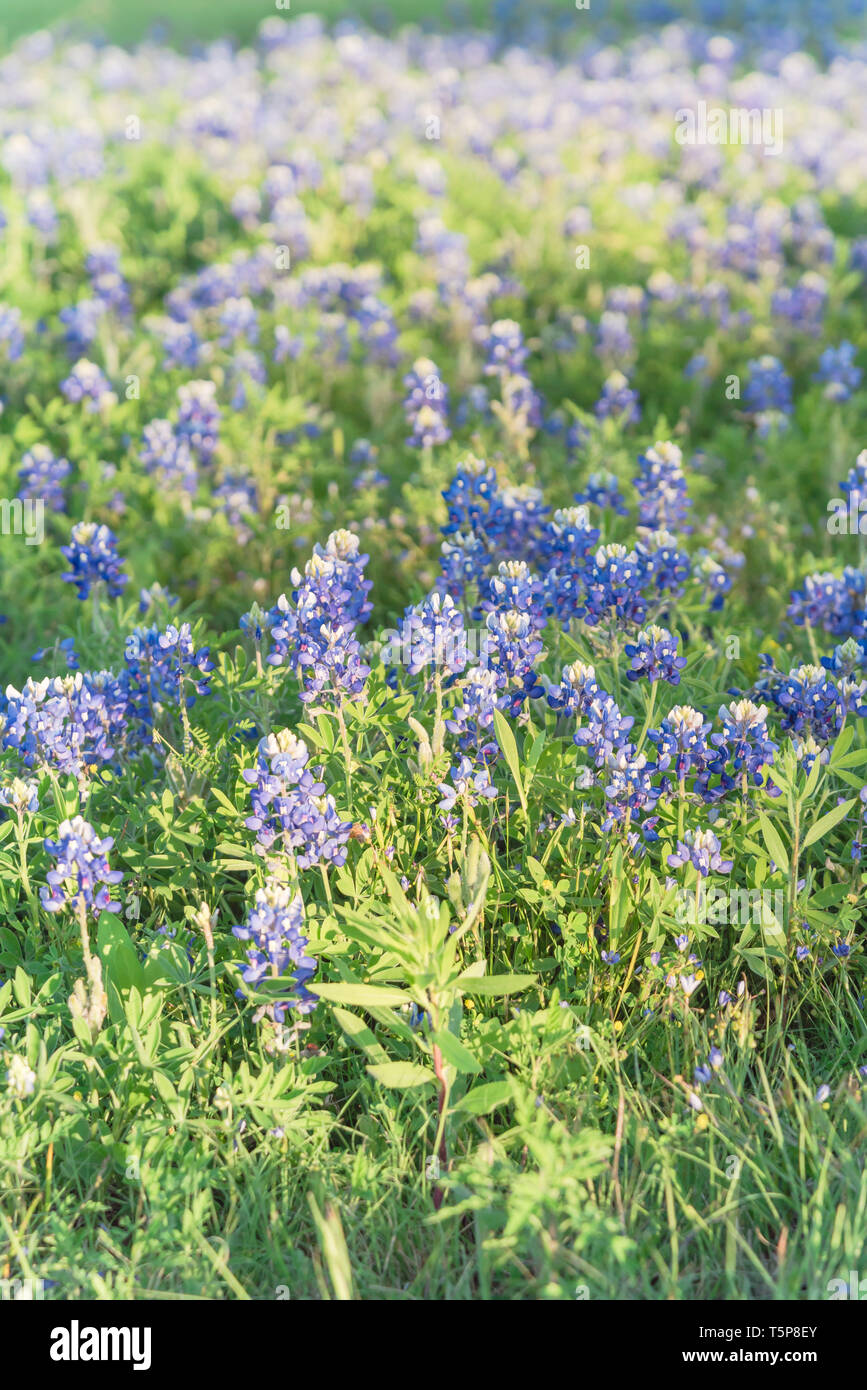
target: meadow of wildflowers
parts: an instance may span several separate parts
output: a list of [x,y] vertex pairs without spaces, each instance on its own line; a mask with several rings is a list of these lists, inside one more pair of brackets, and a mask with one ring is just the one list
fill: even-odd
[[644,6],[626,27],[592,7],[492,5],[489,15],[404,27],[264,9],[243,44],[226,38],[187,49],[155,34],[130,47],[57,29],[22,36],[0,54],[0,1280],[37,1280],[50,1298],[814,1300],[867,1297],[865,922],[867,767],[867,51],[863,6],[809,7]]

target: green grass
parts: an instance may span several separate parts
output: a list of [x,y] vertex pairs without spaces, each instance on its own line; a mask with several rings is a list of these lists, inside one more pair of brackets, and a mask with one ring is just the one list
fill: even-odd
[[[142,0],[60,0],[4,0],[0,21],[0,41],[11,42],[23,34],[64,23],[102,34],[119,45],[140,42],[154,26],[165,26],[171,39],[179,43],[210,40],[230,35],[240,42],[251,42],[263,20],[275,16],[291,19],[306,14],[320,15],[328,24],[350,15],[357,20],[375,22],[379,16],[390,15],[396,23],[423,22],[434,27],[449,16],[450,6],[443,0],[433,0],[421,13],[413,0],[361,0],[348,11],[344,0],[292,0],[291,9],[282,11],[260,0],[183,0],[171,5]],[[490,12],[489,0],[467,0],[462,10],[475,21],[483,23]]]

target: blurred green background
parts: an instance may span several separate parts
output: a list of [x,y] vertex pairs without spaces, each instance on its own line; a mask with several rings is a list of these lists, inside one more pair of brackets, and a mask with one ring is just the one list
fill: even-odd
[[251,39],[264,19],[277,15],[288,19],[309,13],[319,14],[327,23],[344,17],[379,23],[391,16],[392,22],[434,25],[470,20],[483,24],[490,19],[492,8],[490,0],[379,0],[292,0],[290,10],[278,10],[273,0],[181,0],[171,4],[169,0],[0,0],[0,41],[4,46],[24,33],[65,23],[103,33],[117,43],[132,43],[144,37],[155,25],[167,25],[168,37],[180,42],[191,39],[205,40],[230,34],[242,41]]

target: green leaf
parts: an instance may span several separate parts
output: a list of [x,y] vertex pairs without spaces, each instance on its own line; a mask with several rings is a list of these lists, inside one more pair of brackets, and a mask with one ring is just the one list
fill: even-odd
[[143,969],[132,941],[121,919],[114,914],[103,911],[100,915],[97,934],[97,948],[108,980],[112,982],[122,994],[135,987],[142,995],[145,991],[145,979]]
[[474,1087],[459,1100],[453,1108],[453,1112],[479,1116],[488,1114],[497,1107],[509,1103],[512,1095],[512,1085],[507,1079]]
[[336,1006],[333,1011],[336,1020],[352,1043],[356,1046],[375,1062],[379,1063],[387,1061],[387,1054],[385,1050],[378,1042],[373,1032],[359,1016]]
[[368,1066],[367,1070],[374,1078],[387,1087],[402,1089],[431,1084],[436,1085],[436,1079],[432,1071],[420,1065],[407,1062],[389,1062]]
[[30,978],[21,966],[17,966],[12,984],[16,1001],[23,1008],[29,1008],[31,1001],[31,985]]
[[394,987],[347,983],[319,984],[314,982],[308,985],[310,992],[330,1002],[364,1008],[382,1006],[392,1007],[412,1002],[410,995],[404,991]]
[[490,976],[474,977],[465,972],[456,981],[457,986],[465,992],[494,997],[519,993],[536,983],[535,975],[503,974]]
[[503,753],[517,789],[522,808],[526,815],[527,809],[527,801],[521,777],[519,757],[515,737],[509,724],[502,712],[495,709],[493,715],[497,740]]
[[803,844],[805,848],[821,839],[846,817],[856,804],[858,798],[853,798],[838,806],[819,819],[806,834]]
[[466,1047],[450,1032],[444,1030],[432,1034],[431,1042],[439,1047],[443,1057],[447,1064],[453,1066],[459,1072],[465,1074],[476,1074],[482,1071],[482,1065]]
[[788,855],[779,832],[765,813],[759,811],[759,820],[765,845],[775,863],[786,875],[789,871],[789,860]]

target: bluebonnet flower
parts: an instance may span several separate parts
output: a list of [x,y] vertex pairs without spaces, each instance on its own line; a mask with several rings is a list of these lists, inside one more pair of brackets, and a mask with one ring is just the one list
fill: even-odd
[[108,854],[114,844],[114,838],[109,836],[100,840],[93,826],[79,815],[70,820],[64,820],[58,828],[57,839],[45,838],[44,849],[57,863],[46,875],[47,883],[40,888],[40,897],[43,907],[49,912],[58,912],[69,906],[79,913],[98,915],[103,910],[117,913],[121,904],[111,900],[110,888],[122,880],[123,872],[109,869]]
[[628,514],[616,475],[609,472],[595,472],[590,474],[583,490],[575,495],[575,502],[594,505],[604,510],[610,510],[619,515],[624,516]]
[[207,646],[195,651],[190,624],[186,621],[178,627],[172,623],[162,632],[156,627],[135,629],[126,639],[124,656],[127,670],[130,711],[149,727],[158,708],[164,705],[191,707],[198,696],[210,695],[208,675],[214,668]]
[[[849,499],[849,509],[858,515],[867,501],[867,449],[860,452],[853,467],[849,470],[846,480],[840,483],[841,490]],[[860,532],[860,514],[858,520]]]
[[26,200],[26,213],[28,222],[40,235],[45,243],[50,245],[57,241],[59,229],[59,222],[55,205],[51,197],[45,189],[36,189],[28,194]]
[[190,381],[178,388],[178,418],[176,431],[203,464],[210,463],[219,440],[220,410],[216,400],[216,385],[210,380]]
[[513,715],[517,714],[526,699],[539,697],[543,692],[534,669],[543,652],[542,642],[535,636],[536,630],[528,614],[512,609],[491,611],[486,619],[485,659],[489,668],[497,675],[506,698],[502,706]]
[[824,742],[829,741],[840,728],[843,719],[838,688],[826,675],[825,670],[821,667],[806,663],[790,671],[788,676],[769,686],[766,692],[783,713],[782,726],[784,730],[799,733],[808,726],[815,737]]
[[716,612],[722,608],[725,596],[732,588],[732,577],[728,572],[709,552],[700,551],[696,554],[694,569],[695,576],[702,582],[705,601],[710,600],[709,605],[711,611]]
[[359,339],[369,361],[391,367],[395,366],[399,360],[398,341],[399,329],[392,310],[376,295],[370,294],[364,296],[354,313],[359,333]]
[[791,742],[798,762],[802,764],[806,775],[809,775],[817,756],[821,764],[827,764],[830,758],[830,750],[818,744],[811,734],[804,738],[795,737]]
[[745,409],[753,416],[760,434],[765,435],[773,428],[783,428],[787,423],[787,417],[792,413],[792,384],[779,359],[769,354],[748,363],[749,379],[744,396]]
[[35,782],[14,777],[8,786],[0,788],[0,805],[15,811],[20,819],[25,814],[33,815],[39,810],[38,793],[38,786]]
[[711,729],[711,721],[705,721],[703,714],[689,705],[674,706],[662,721],[659,730],[648,729],[648,738],[657,746],[658,766],[661,771],[671,769],[676,782],[683,782],[689,775],[703,772],[715,755],[714,750],[708,743],[707,737]]
[[82,783],[88,775],[111,760],[117,744],[125,739],[129,703],[123,683],[109,672],[77,673],[73,675],[49,678],[36,682],[29,678],[20,691],[11,685],[6,688],[7,705],[3,719],[3,746],[17,750],[25,766],[44,768],[74,776]]
[[63,381],[60,388],[66,398],[72,403],[86,401],[88,412],[95,413],[103,410],[117,403],[117,397],[100,368],[95,364],[82,357],[74,366],[68,378]]
[[542,608],[543,585],[524,560],[501,561],[496,572],[487,583],[487,596],[482,603],[482,610],[487,611],[514,609],[527,613],[536,628],[544,627],[545,619]]
[[64,658],[68,670],[78,670],[80,666],[79,658],[75,648],[75,638],[67,637],[55,642],[54,646],[50,648],[40,648],[32,655],[31,660],[36,661],[41,661],[50,653],[55,656]]
[[243,339],[250,344],[256,344],[259,336],[259,328],[257,311],[250,298],[246,296],[231,296],[226,299],[218,316],[222,331],[219,341],[220,346],[227,347],[231,346],[239,339]]
[[626,376],[621,371],[617,370],[610,374],[603,384],[602,393],[594,408],[594,412],[599,419],[610,418],[621,419],[624,424],[636,423],[640,418],[640,409],[638,401],[638,393],[632,389]]
[[544,405],[543,399],[535,389],[529,377],[522,373],[499,376],[500,401],[491,402],[491,409],[501,422],[509,435],[520,448],[524,447],[534,432],[542,426]]
[[560,714],[582,717],[588,713],[593,700],[601,693],[597,684],[595,670],[592,665],[577,661],[562,669],[559,687],[547,691],[548,704]]
[[162,366],[163,370],[172,370],[178,368],[193,370],[197,369],[205,357],[206,349],[198,333],[189,323],[169,318],[160,322],[158,330],[164,355]]
[[251,798],[254,814],[245,821],[248,828],[256,831],[263,854],[278,849],[293,857],[299,868],[304,869],[318,863],[332,863],[337,867],[345,863],[352,822],[341,822],[332,796],[325,794],[324,784],[316,780],[307,766],[308,752],[306,745],[287,729],[277,734],[271,733],[259,742],[256,768],[242,771],[242,777],[252,787]]
[[844,340],[836,347],[827,347],[820,356],[818,369],[813,380],[825,383],[824,395],[826,399],[837,402],[847,401],[862,379],[862,370],[854,363],[856,349],[852,343]]
[[486,353],[485,375],[502,377],[514,375],[523,375],[523,367],[528,355],[520,325],[512,320],[499,320],[488,326],[480,326],[474,335]]
[[639,519],[641,524],[651,529],[674,530],[682,527],[692,503],[687,494],[686,481],[682,465],[682,453],[678,446],[669,441],[659,441],[645,454],[640,455],[638,460],[640,472],[634,483],[639,496]]
[[302,645],[299,649],[296,670],[303,684],[298,696],[304,704],[320,706],[340,706],[345,700],[356,701],[363,697],[370,668],[361,660],[361,645],[354,636],[354,626],[334,626],[324,623],[319,626],[316,642]]
[[131,312],[129,288],[120,270],[120,253],[117,247],[106,243],[92,248],[86,256],[85,267],[95,295],[100,300],[109,308],[124,317]]
[[70,570],[62,576],[65,581],[76,584],[79,600],[87,599],[92,585],[105,582],[109,596],[119,596],[128,581],[128,576],[120,572],[124,561],[118,556],[116,538],[107,526],[89,522],[81,522],[72,527],[70,544],[61,548],[61,553],[70,565]]
[[234,354],[227,364],[226,375],[226,383],[231,392],[230,405],[233,411],[241,411],[245,408],[251,396],[255,397],[258,391],[266,382],[267,376],[265,364],[261,356],[250,349],[242,349]]
[[771,299],[771,313],[789,320],[793,327],[803,333],[817,333],[821,331],[823,315],[827,306],[828,284],[823,276],[814,271],[806,271],[796,286],[782,286],[773,293]]
[[[747,698],[719,708],[719,716],[724,726],[723,731],[711,735],[711,743],[717,750],[717,756],[711,770],[721,772],[721,789],[726,790],[735,784],[725,769],[730,762],[735,774],[751,778],[756,785],[761,785],[761,767],[772,762],[777,746],[768,738],[767,721],[768,710],[765,705],[757,706]],[[701,794],[706,795],[709,789],[708,773],[699,778]]]
[[138,456],[148,472],[155,475],[162,489],[171,489],[178,487],[188,492],[195,492],[197,474],[196,465],[187,440],[177,434],[175,428],[168,419],[153,419],[143,429],[142,446]]
[[624,649],[631,662],[626,676],[631,682],[646,677],[651,683],[662,679],[675,686],[680,683],[680,673],[687,663],[686,658],[677,656],[677,638],[664,628],[652,624],[637,634],[636,642],[626,644]]
[[601,315],[597,330],[597,349],[598,355],[605,366],[610,369],[628,367],[635,354],[635,345],[631,333],[627,314],[615,309],[606,309]]
[[359,438],[354,441],[349,453],[349,462],[358,465],[370,464],[376,461],[379,453],[377,446],[373,445],[369,439]]
[[401,641],[409,674],[413,675],[432,667],[445,676],[452,676],[463,671],[469,660],[466,632],[463,616],[450,596],[434,592],[420,604],[406,608],[401,631]]
[[452,434],[448,426],[448,389],[442,381],[436,366],[430,359],[420,358],[414,364],[411,372],[404,377],[404,385],[407,390],[404,407],[408,424],[412,427],[412,433],[406,442],[412,447],[428,447],[446,442]]
[[850,850],[850,857],[854,860],[861,860],[867,838],[867,786],[860,788],[858,799],[861,805],[857,808],[858,820],[858,828]]
[[498,480],[494,468],[483,460],[470,454],[459,465],[455,477],[449,486],[442,494],[448,508],[448,522],[442,532],[447,536],[453,536],[456,532],[478,534],[484,532],[491,509],[498,492]]
[[61,309],[58,316],[64,327],[64,343],[71,355],[81,356],[94,342],[98,335],[101,323],[106,313],[106,304],[98,298],[86,298],[74,304]]
[[[372,585],[362,577],[369,556],[359,553],[358,539],[352,532],[340,530],[331,533],[324,548],[317,543],[303,575],[293,569],[291,576],[295,588],[290,599],[282,594],[269,614],[272,642],[268,663],[276,665],[289,664],[298,675],[306,665],[315,665],[316,658],[332,644],[333,634],[339,629],[345,642],[351,641],[355,627],[366,618],[372,607],[366,597]],[[348,653],[348,666],[355,667],[354,654]],[[323,636],[322,627],[328,627],[329,633]],[[355,668],[352,679],[359,674]]]
[[497,673],[484,667],[476,667],[469,670],[459,684],[452,689],[456,701],[445,720],[446,728],[458,737],[460,749],[464,752],[472,752],[490,763],[498,756],[498,746],[492,734],[494,710],[502,703],[502,688]]
[[822,628],[835,636],[853,638],[859,641],[867,636],[867,612],[865,608],[865,592],[867,577],[864,573],[851,567],[845,567],[840,578],[828,572],[808,574],[801,589],[793,591],[787,615],[798,627],[808,622],[811,626]]
[[643,585],[648,589],[652,584],[660,594],[669,594],[676,597],[682,593],[685,583],[692,571],[692,563],[689,555],[679,549],[676,537],[666,530],[653,530],[639,526],[637,530],[636,553],[640,560],[644,576]]
[[578,505],[556,511],[551,519],[543,524],[536,547],[537,561],[544,572],[544,592],[547,611],[554,613],[565,627],[580,608],[583,595],[583,570],[587,558],[599,539],[599,531],[589,525],[589,513],[585,506]]
[[477,766],[469,757],[463,756],[458,765],[450,769],[451,785],[445,782],[438,784],[443,799],[438,803],[438,809],[447,813],[452,812],[458,804],[473,808],[478,804],[479,798],[491,799],[497,796],[496,788],[491,784],[489,771],[487,765]]
[[440,560],[443,588],[456,601],[463,599],[469,589],[476,587],[480,588],[486,578],[489,556],[483,541],[473,533],[454,532],[442,541]]
[[711,829],[701,830],[686,830],[682,839],[678,839],[676,851],[667,856],[667,864],[673,868],[682,867],[689,862],[702,877],[707,877],[711,872],[722,873],[730,873],[734,861],[722,859],[720,852],[720,841]]
[[[860,718],[867,718],[867,680],[856,681],[848,677],[840,677],[837,682],[837,686],[839,701],[839,713],[843,716],[853,714]],[[834,725],[834,731],[839,727],[836,719]]]
[[684,377],[689,380],[695,378],[706,384],[710,379],[709,363],[708,358],[704,353],[695,353],[684,366]]
[[42,499],[49,509],[61,512],[65,509],[65,499],[63,485],[70,473],[70,465],[67,459],[57,457],[46,444],[34,444],[23,456],[18,476],[21,481],[19,496],[23,499]]
[[172,594],[158,582],[154,582],[148,587],[139,589],[139,614],[145,614],[153,608],[164,606],[168,608],[176,606],[179,601],[178,597]]
[[832,953],[840,959],[845,959],[849,957],[851,953],[851,944],[841,941],[835,944],[832,948]]
[[566,430],[565,439],[565,446],[570,459],[575,455],[587,447],[591,437],[590,430],[581,422],[576,420],[572,422]]
[[21,357],[24,349],[24,336],[21,325],[21,311],[17,307],[6,305],[0,305],[0,344],[6,344],[6,356],[8,361],[15,361]]
[[222,476],[219,484],[213,491],[213,499],[220,504],[220,509],[228,522],[233,528],[240,544],[245,544],[250,538],[252,533],[246,523],[258,513],[259,507],[256,481],[251,475],[226,470]]
[[542,493],[538,488],[528,484],[502,486],[492,498],[490,511],[482,529],[483,535],[494,549],[510,558],[520,558],[533,557],[538,547],[542,524],[548,509],[544,504]]
[[585,589],[584,607],[577,612],[588,626],[595,626],[605,618],[622,623],[640,623],[645,616],[646,606],[642,593],[645,576],[640,557],[620,543],[610,543],[599,548],[587,564],[584,577]]
[[279,996],[262,1011],[274,1021],[282,1024],[289,1009],[303,1016],[312,1011],[318,1001],[306,986],[317,969],[316,960],[307,955],[308,939],[303,933],[304,909],[301,894],[269,877],[263,887],[257,890],[254,904],[244,925],[232,927],[234,937],[252,944],[247,953],[248,964],[242,972],[242,979],[255,990],[266,986],[271,993],[272,982],[279,982]]
[[851,638],[847,638],[845,642],[837,646],[830,657],[821,658],[821,663],[824,668],[839,678],[852,677],[857,670],[862,670],[867,662],[867,647]]
[[651,784],[655,768],[642,752],[637,754],[632,744],[628,743],[609,752],[604,763],[607,783],[605,787],[606,805],[606,817],[603,823],[603,831],[609,830],[613,825],[633,816],[639,811],[652,808],[661,792]]
[[593,698],[587,711],[588,724],[578,729],[572,737],[577,746],[587,748],[599,769],[605,765],[609,757],[626,746],[628,734],[634,723],[633,716],[624,716],[614,699],[604,691]]
[[33,1094],[36,1083],[36,1073],[30,1066],[25,1056],[18,1054],[11,1054],[9,1058],[9,1064],[5,1073],[5,1078],[10,1094],[19,1100],[23,1100],[28,1096]]

